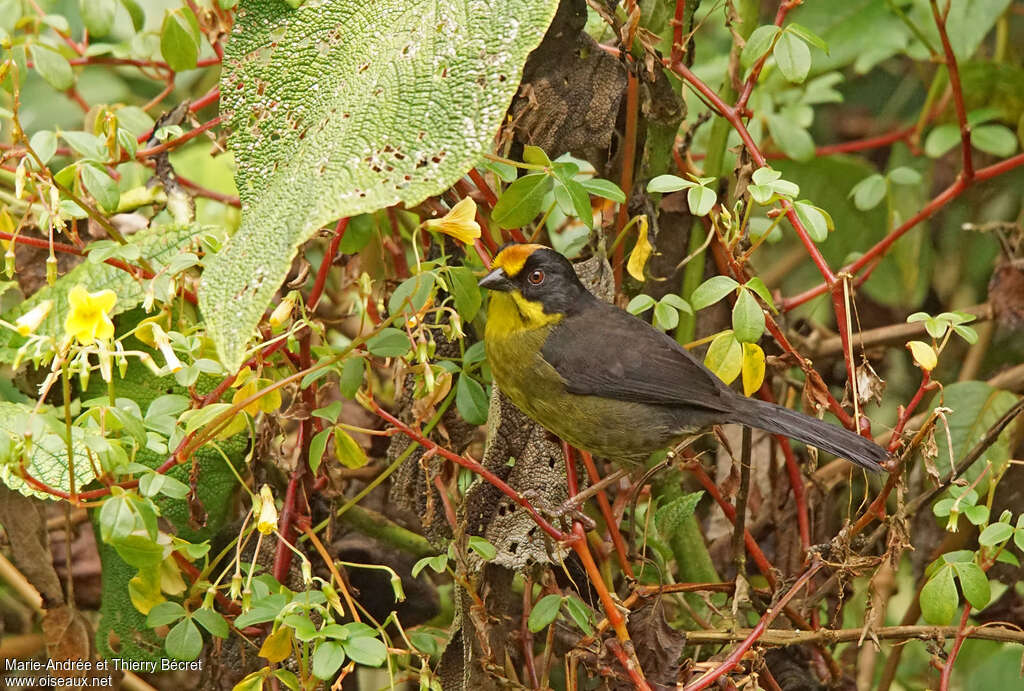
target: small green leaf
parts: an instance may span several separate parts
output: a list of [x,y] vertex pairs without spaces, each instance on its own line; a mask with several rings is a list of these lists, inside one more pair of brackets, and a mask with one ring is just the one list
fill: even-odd
[[156,542],[147,535],[139,534],[130,534],[111,542],[121,559],[130,566],[141,569],[158,565],[164,559],[165,553],[164,547]]
[[591,635],[593,631],[592,621],[592,612],[580,599],[573,595],[570,595],[565,598],[564,602],[567,611],[570,616],[585,635]]
[[990,584],[984,572],[977,563],[972,561],[964,563],[957,563],[953,565],[959,579],[962,591],[966,600],[976,609],[982,609],[989,603],[991,596]]
[[540,212],[544,197],[553,185],[552,177],[544,173],[535,173],[519,178],[506,189],[496,203],[491,215],[492,220],[502,229],[507,229],[521,227],[531,222]]
[[316,475],[326,449],[327,441],[333,431],[329,428],[321,431],[314,436],[310,443],[309,450],[309,458],[308,462],[311,471],[314,476]]
[[383,642],[375,637],[357,636],[345,641],[342,645],[349,658],[359,664],[374,667],[380,667],[387,659],[387,649]]
[[223,616],[219,613],[211,609],[205,608],[196,609],[192,614],[193,620],[197,622],[205,629],[213,635],[220,638],[227,638],[230,632],[229,626]]
[[922,179],[921,175],[917,170],[904,166],[900,166],[890,171],[887,176],[892,183],[900,185],[915,185],[920,183]]
[[850,191],[849,196],[853,197],[856,208],[862,211],[866,211],[871,209],[878,205],[885,196],[886,190],[885,178],[881,175],[876,173],[871,175],[857,183]]
[[474,379],[463,372],[459,377],[456,393],[456,405],[463,418],[471,424],[478,425],[484,424],[487,420],[488,404],[487,395],[482,386]]
[[1004,542],[1012,537],[1014,533],[1014,528],[1006,523],[998,522],[986,527],[979,536],[978,540],[980,545],[988,547],[992,547]]
[[670,305],[680,311],[691,315],[694,313],[693,309],[689,303],[679,295],[672,293],[668,293],[660,299],[660,302]]
[[170,601],[164,601],[154,606],[149,612],[146,617],[146,625],[151,628],[167,625],[187,616],[187,611],[179,603]]
[[55,133],[50,130],[40,130],[30,137],[29,145],[41,160],[45,166],[56,152],[57,146],[57,138]]
[[34,43],[31,48],[34,67],[48,84],[57,90],[62,91],[66,90],[74,84],[74,74],[68,60],[59,52],[45,45]]
[[[342,395],[349,399],[353,399],[361,386],[363,382],[365,369],[365,362],[364,358],[352,356],[346,359],[343,363],[339,386],[339,390]],[[405,342],[405,347],[408,348],[408,341],[406,337]]]
[[730,277],[719,275],[711,278],[704,282],[695,289],[690,297],[690,303],[694,310],[700,310],[719,301],[738,287],[739,283]]
[[619,186],[609,180],[598,178],[587,178],[579,181],[582,186],[589,194],[611,200],[617,203],[624,203],[626,199],[625,195]]
[[777,64],[784,77],[791,82],[800,83],[805,80],[811,66],[811,58],[810,51],[806,43],[799,37],[793,33],[784,31],[776,43],[773,52]]
[[400,330],[390,327],[381,330],[380,332],[368,340],[366,344],[367,348],[371,354],[381,357],[401,357],[410,351],[410,345],[408,337],[406,333]]
[[971,140],[972,146],[984,152],[1000,157],[1009,157],[1017,150],[1017,138],[1013,131],[1001,124],[989,124],[974,128],[971,133]]
[[531,145],[525,145],[523,153],[523,161],[526,163],[548,167],[552,167],[552,162],[545,152],[539,147]]
[[959,600],[954,580],[952,566],[946,565],[938,570],[923,587],[919,598],[923,617],[929,623],[935,625],[949,625],[953,619]]
[[[145,13],[142,7],[134,0],[120,0],[120,2],[130,16],[134,30],[138,32],[143,30],[146,22]],[[89,0],[83,0],[85,3]]]
[[745,44],[740,57],[742,66],[746,69],[754,65],[760,58],[766,54],[771,47],[772,43],[781,30],[778,26],[771,24],[757,27],[751,34]]
[[472,535],[468,537],[468,547],[475,552],[482,558],[487,561],[493,560],[496,557],[497,551],[496,547],[483,537]]
[[364,467],[368,462],[368,458],[365,451],[351,436],[347,431],[340,427],[334,427],[334,448],[338,461],[347,468],[354,469],[358,469]]
[[320,679],[325,680],[331,679],[344,662],[346,657],[343,647],[340,643],[333,641],[324,641],[318,645],[313,655],[312,662],[312,672],[314,676]]
[[815,152],[814,141],[806,129],[800,126],[788,118],[779,115],[769,114],[766,119],[769,131],[773,140],[782,152],[788,157],[798,161],[808,161],[814,158]]
[[433,272],[425,271],[403,281],[393,292],[388,303],[389,315],[401,315],[401,318],[406,319],[420,312],[428,302],[435,285],[435,278]]
[[732,312],[732,322],[735,338],[744,343],[756,343],[764,332],[765,320],[763,311],[749,290],[740,290]]
[[456,309],[463,321],[467,323],[473,321],[481,306],[483,298],[476,279],[472,271],[465,267],[450,267],[448,271],[451,281],[451,290],[454,300]]
[[657,176],[650,181],[647,186],[647,191],[655,193],[671,193],[685,188],[695,186],[693,182],[674,175],[667,174]]
[[771,294],[763,280],[760,277],[756,276],[748,280],[745,286],[756,293],[769,307],[773,313],[777,311],[774,306],[773,300]]
[[630,314],[639,315],[653,307],[657,304],[657,301],[651,296],[644,294],[638,294],[627,304],[626,311],[630,313]]
[[105,36],[109,33],[115,18],[117,7],[117,0],[80,0],[79,7],[82,20],[90,34],[90,38],[96,38]]
[[952,329],[969,344],[974,345],[978,340],[978,336],[977,332],[974,328],[957,324],[952,326]]
[[960,142],[960,134],[958,125],[949,123],[934,127],[925,138],[924,151],[927,156],[933,158],[938,158],[942,156],[954,147]]
[[811,204],[801,201],[795,201],[794,208],[798,217],[801,221],[808,232],[812,240],[817,243],[824,242],[828,237],[829,224],[827,219],[820,209]]
[[572,179],[560,180],[561,185],[566,191],[572,203],[574,213],[579,220],[589,229],[593,229],[593,214],[590,202],[590,195],[581,183]]
[[180,660],[192,661],[197,659],[202,649],[202,635],[191,619],[184,619],[172,628],[168,633],[165,640],[165,647],[169,655]]
[[664,302],[659,301],[655,306],[654,313],[653,325],[660,330],[665,331],[673,329],[678,325],[679,319],[679,313],[675,308]]
[[531,632],[536,633],[542,630],[552,623],[557,617],[562,601],[562,597],[555,594],[548,594],[543,597],[536,603],[531,611],[527,621],[527,626]]
[[106,172],[93,165],[85,164],[80,167],[82,183],[85,188],[103,210],[109,213],[117,210],[120,195],[117,184]]
[[967,506],[963,511],[969,522],[975,525],[981,525],[985,523],[989,520],[989,508],[985,505]]
[[687,199],[690,212],[693,216],[701,217],[707,215],[717,201],[717,196],[714,191],[701,185],[695,185],[690,188],[687,194]]
[[189,8],[181,7],[172,10],[168,10],[165,15],[161,30],[160,45],[161,54],[172,70],[178,72],[195,68],[197,63],[200,47],[200,28],[195,16]]
[[722,332],[712,341],[706,354],[704,364],[726,384],[731,384],[741,372],[743,353],[743,348],[730,329]]
[[818,48],[827,54],[829,51],[827,44],[823,38],[805,26],[794,22],[786,25],[786,31],[793,33],[808,43]]

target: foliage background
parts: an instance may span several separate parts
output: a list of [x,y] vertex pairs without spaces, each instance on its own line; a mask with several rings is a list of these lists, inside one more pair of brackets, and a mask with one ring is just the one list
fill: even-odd
[[[704,1],[375,3],[200,0],[0,0],[4,54],[0,226],[7,276],[0,284],[0,527],[0,650],[6,658],[202,660],[188,682],[204,688],[314,688],[324,680],[375,686],[575,688],[756,683],[762,688],[982,688],[1020,684],[1022,504],[1020,488],[1024,275],[1021,222],[1024,181],[1024,6],[1011,0]],[[717,374],[754,394],[858,426],[897,454],[889,475],[876,479],[787,443],[728,429],[587,493],[579,516],[562,507],[615,465],[560,449],[493,392],[480,338],[486,313],[476,277],[502,242],[535,238],[588,263],[583,271],[614,300],[695,348]],[[64,337],[72,286],[115,291],[115,343],[78,344]],[[483,237],[472,241],[446,212],[472,198]],[[129,674],[128,683],[171,687],[180,677]]]

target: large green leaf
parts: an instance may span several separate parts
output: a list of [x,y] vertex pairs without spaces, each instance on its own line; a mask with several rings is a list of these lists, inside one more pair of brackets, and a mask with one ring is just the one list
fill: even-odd
[[[80,284],[91,292],[109,289],[117,294],[117,300],[112,311],[112,316],[133,308],[144,300],[147,281],[138,280],[126,271],[108,264],[85,261],[62,277],[51,287],[44,287],[4,315],[3,319],[11,323],[44,300],[53,300],[53,306],[47,317],[35,332],[39,335],[49,335],[59,340],[63,333],[63,325],[68,312],[68,294],[73,287]],[[138,248],[141,257],[145,258],[156,269],[165,264],[202,232],[208,232],[213,229],[196,224],[186,225],[167,224],[150,227],[132,236],[130,244]],[[0,362],[12,362],[25,339],[9,329],[0,329]]]
[[279,0],[242,1],[231,40],[227,44],[221,88],[223,109],[233,133],[228,141],[238,164],[236,179],[243,205],[242,226],[206,269],[199,301],[224,364],[232,369],[241,363],[246,343],[285,275],[298,246],[333,218],[368,212],[400,202],[411,206],[447,188],[468,171],[488,147],[516,90],[527,55],[539,43],[558,3],[554,0],[457,0],[451,3],[422,0],[338,0],[304,4],[295,11]]
[[[29,449],[25,468],[32,477],[55,489],[70,491],[68,465],[68,450],[65,438],[52,431],[52,427],[32,424],[34,406],[0,401],[0,434],[5,438],[0,440],[0,482],[25,495],[50,500],[55,499],[52,495],[31,488],[19,475],[20,457],[8,457],[4,450],[15,451],[14,441],[22,439],[28,430],[36,432]],[[76,484],[76,491],[94,480],[93,466],[83,440],[84,431],[74,426],[71,431]]]

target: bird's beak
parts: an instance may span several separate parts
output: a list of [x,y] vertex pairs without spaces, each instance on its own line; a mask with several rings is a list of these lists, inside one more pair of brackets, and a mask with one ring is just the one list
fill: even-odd
[[508,277],[503,268],[497,268],[489,273],[479,281],[478,285],[488,289],[506,292],[514,289],[515,285]]

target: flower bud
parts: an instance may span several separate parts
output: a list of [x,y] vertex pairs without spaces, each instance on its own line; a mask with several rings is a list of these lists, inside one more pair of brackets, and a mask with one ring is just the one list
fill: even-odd
[[268,535],[274,532],[277,528],[278,515],[271,489],[266,483],[260,488],[260,506],[257,523],[257,528],[263,535]]
[[53,301],[48,299],[41,302],[31,310],[18,318],[15,322],[19,335],[26,337],[35,332],[46,318],[53,306]]

